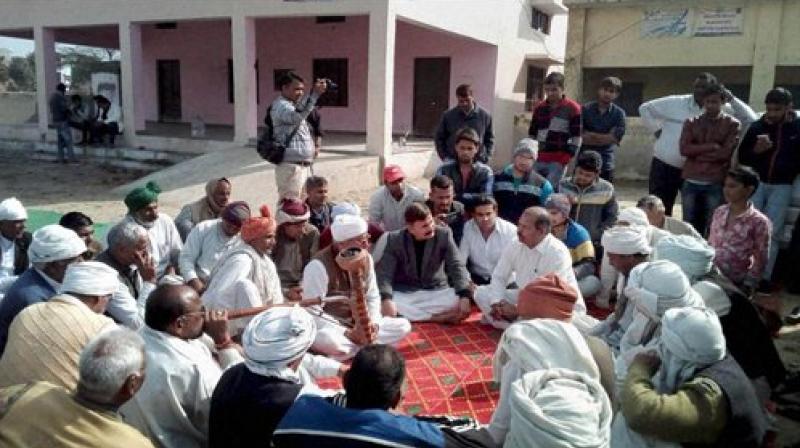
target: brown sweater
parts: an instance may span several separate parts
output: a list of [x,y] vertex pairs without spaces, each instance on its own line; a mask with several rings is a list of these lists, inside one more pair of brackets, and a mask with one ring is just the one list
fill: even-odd
[[683,179],[714,183],[722,183],[730,166],[732,155],[737,145],[740,122],[736,119],[729,115],[722,113],[716,118],[710,118],[704,114],[687,120],[684,124],[680,140],[680,152],[686,159],[682,174]]

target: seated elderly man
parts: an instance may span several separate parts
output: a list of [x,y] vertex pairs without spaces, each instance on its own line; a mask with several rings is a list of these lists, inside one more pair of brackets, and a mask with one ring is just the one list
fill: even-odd
[[189,233],[179,258],[179,264],[181,275],[188,285],[192,287],[200,294],[204,291],[211,272],[222,255],[233,247],[241,243],[241,239],[236,238],[244,221],[250,217],[250,208],[246,202],[231,202],[220,213],[220,218],[204,221],[196,225]]
[[233,343],[228,332],[227,312],[220,310],[207,312],[195,290],[185,285],[172,285],[164,284],[155,289],[147,302],[145,317],[146,326],[140,331],[145,343],[147,381],[137,395],[120,409],[125,421],[137,428],[162,447],[169,448],[206,446],[208,433],[208,418],[212,393],[224,369],[242,361],[237,345]]
[[242,338],[245,362],[227,369],[218,382],[211,399],[209,422],[209,447],[214,448],[248,448],[256,446],[269,446],[274,429],[299,395],[325,393],[316,387],[315,378],[341,376],[344,370],[343,365],[326,357],[312,355],[307,352],[315,339],[316,327],[311,315],[299,307],[275,307],[261,313],[248,324]]
[[318,250],[319,240],[319,231],[308,222],[310,214],[308,205],[297,199],[288,198],[283,200],[276,216],[277,228],[274,247],[271,252],[271,257],[275,264],[284,294],[287,300],[298,301],[302,298],[300,284],[302,280],[304,268]]
[[0,299],[21,274],[30,266],[27,254],[27,250],[32,240],[32,235],[25,231],[25,223],[28,217],[26,210],[20,201],[12,197],[0,202]]
[[80,353],[78,386],[74,392],[46,382],[37,382],[0,389],[0,440],[5,448],[53,447],[76,448],[105,448],[114,446],[136,448],[153,448],[154,444],[134,428],[122,422],[116,410],[138,392],[145,379],[145,357],[143,351],[144,345],[141,337],[128,329],[119,328],[101,333],[90,341]]
[[639,226],[627,226],[617,225],[606,231],[603,236],[602,243],[607,257],[617,273],[617,299],[614,312],[603,321],[591,330],[591,334],[602,339],[615,351],[619,350],[621,339],[633,319],[633,310],[634,306],[630,304],[625,289],[631,270],[638,265],[646,262],[652,250],[647,239],[646,230]]
[[191,203],[184,206],[174,220],[175,226],[184,242],[191,231],[195,226],[204,221],[218,219],[229,201],[231,195],[232,187],[230,181],[224,177],[207,181],[205,188],[205,196]]
[[[551,273],[556,273],[578,290],[578,286],[572,267],[571,257],[565,245],[551,234],[551,223],[548,211],[540,207],[529,207],[521,216],[517,227],[518,239],[507,246],[493,272],[490,284],[478,287],[475,300],[482,312],[484,320],[497,328],[504,329],[517,318],[517,287],[509,288],[509,284],[526,285],[538,277]],[[576,324],[583,330],[591,328],[596,322],[585,314],[586,308],[582,296],[575,302]]]
[[62,226],[75,232],[83,240],[87,247],[87,251],[84,255],[84,260],[93,260],[103,249],[102,244],[93,237],[95,233],[93,220],[85,214],[77,211],[65,213],[60,219],[58,223]]
[[353,360],[351,368],[344,374],[345,401],[338,397],[324,398],[307,395],[300,396],[288,410],[276,429],[273,438],[273,445],[280,448],[313,448],[323,446],[384,446],[437,448],[452,447],[466,447],[477,448],[488,446],[476,439],[468,439],[448,428],[439,428],[431,423],[418,420],[412,417],[391,412],[402,400],[405,376],[405,361],[400,353],[391,346],[378,344],[363,347]]
[[608,397],[599,382],[587,374],[560,368],[554,368],[527,373],[519,380],[513,383],[510,396],[511,408],[510,428],[504,444],[504,448],[569,448],[573,447],[600,448],[608,447],[611,439],[612,408]]
[[595,249],[588,231],[581,225],[569,218],[571,207],[570,199],[565,195],[558,193],[550,196],[546,204],[546,208],[550,216],[553,235],[565,244],[570,253],[574,273],[582,296],[587,297],[593,297],[601,290],[601,284],[599,278],[595,275],[596,269]]
[[[600,381],[601,376],[596,362],[584,336],[568,321],[573,317],[569,298],[570,294],[562,292],[555,294],[539,294],[534,288],[533,293],[539,296],[524,297],[520,312],[525,318],[514,323],[505,330],[498,345],[493,361],[493,370],[494,380],[500,383],[500,394],[496,409],[487,428],[489,433],[496,444],[502,447],[508,433],[511,415],[511,396],[515,382],[528,373],[544,369],[561,368],[585,374],[595,381]],[[572,298],[576,298],[573,290]],[[529,318],[539,316],[544,318]]]
[[67,269],[58,294],[46,302],[34,304],[22,310],[12,323],[7,344],[0,361],[0,387],[44,381],[72,390],[78,385],[78,363],[81,350],[94,336],[115,326],[113,320],[103,314],[110,297],[117,289],[119,284],[116,271],[103,263],[90,261],[70,265]]
[[405,210],[406,229],[388,233],[384,253],[376,269],[378,285],[382,300],[382,312],[384,316],[395,317],[398,313],[411,321],[427,321],[457,323],[467,318],[470,314],[472,292],[470,288],[469,275],[449,229],[435,226],[431,212],[424,204],[414,203]]
[[671,216],[666,216],[664,203],[658,196],[652,195],[648,195],[639,199],[636,206],[645,212],[650,225],[674,235],[688,235],[702,240],[702,237],[692,225]]
[[33,265],[22,274],[8,291],[4,298],[0,303],[0,354],[1,356],[8,340],[8,333],[11,325],[16,316],[24,309],[33,304],[46,301],[55,295],[63,280],[66,269],[69,265],[82,260],[81,256],[86,250],[86,245],[74,232],[59,225],[55,224],[43,227],[35,232],[28,251],[28,257]]
[[765,379],[770,388],[776,388],[787,379],[787,372],[773,341],[771,334],[754,305],[744,293],[740,290],[713,265],[715,250],[703,240],[686,235],[667,236],[660,240],[655,249],[655,258],[671,261],[680,267],[689,279],[695,291],[699,293],[708,308],[712,309],[719,316],[729,352],[740,365],[750,379],[757,383]]
[[661,333],[661,319],[666,311],[673,308],[700,307],[706,306],[699,294],[693,290],[689,281],[678,266],[667,260],[640,263],[630,271],[624,291],[630,311],[631,321],[622,335],[618,353],[615,359],[615,369],[617,381],[621,385],[627,374],[628,367],[636,354],[650,350],[659,344]]
[[156,287],[155,265],[149,252],[149,238],[145,229],[136,223],[130,222],[122,222],[112,227],[107,236],[109,245],[107,249],[96,257],[96,261],[104,263],[116,270],[118,274],[119,286],[109,302],[106,311],[116,322],[133,329],[137,329],[144,325],[144,307],[149,295]]
[[726,345],[721,326],[715,313],[707,308],[675,308],[666,312],[662,320],[662,337],[656,353],[640,353],[631,366],[621,394],[621,411],[612,425],[612,439],[616,446],[674,446],[696,444],[731,447],[761,447],[768,427],[764,412],[749,381],[735,360],[726,353]]
[[424,196],[421,190],[406,182],[406,175],[399,165],[387,165],[383,170],[382,177],[384,185],[371,195],[369,203],[369,222],[379,225],[386,231],[402,230],[405,226],[404,213],[408,206],[415,202],[424,201]]
[[333,218],[332,213],[335,203],[328,201],[328,181],[325,177],[313,175],[307,178],[305,184],[306,199],[305,203],[308,207],[310,212],[309,223],[315,227],[320,233],[333,222]]
[[[361,217],[361,210],[359,206],[352,202],[343,201],[338,203],[331,208],[331,224],[338,216],[346,214]],[[383,229],[379,225],[372,222],[368,222],[368,229],[370,248],[372,251],[384,233]],[[318,250],[322,250],[329,246],[332,242],[331,225],[329,225],[322,230],[320,234]]]
[[472,217],[464,226],[464,234],[460,244],[460,253],[466,264],[472,280],[477,285],[490,284],[492,273],[506,247],[517,239],[517,226],[499,217],[498,216],[498,203],[491,197],[484,196],[477,199],[473,204]]
[[155,182],[148,182],[146,186],[134,188],[125,198],[124,202],[128,209],[128,213],[121,222],[128,222],[138,224],[145,228],[149,237],[150,252],[156,267],[156,278],[160,279],[166,274],[175,274],[178,266],[178,260],[182,247],[182,240],[172,219],[167,215],[158,211],[158,196],[161,190]]
[[[351,284],[351,276],[335,261],[341,251],[353,249],[367,252],[369,246],[369,240],[366,221],[361,217],[350,215],[338,215],[332,226],[333,244],[317,253],[304,270],[302,287],[304,304],[314,304],[312,309],[319,330],[313,346],[314,350],[337,359],[348,359],[355,355],[359,348],[366,341],[359,341],[353,333],[353,317],[349,302],[340,300],[344,297],[349,298],[355,296],[358,285]],[[377,330],[377,343],[391,344],[401,341],[411,330],[411,325],[406,318],[383,317],[381,313],[381,298],[378,288],[372,257],[367,253],[363,284],[359,286],[366,298],[368,315],[372,324]],[[331,301],[335,298],[341,299],[337,301]]]
[[[284,298],[275,265],[268,255],[275,244],[276,225],[266,205],[261,207],[261,216],[249,218],[243,223],[240,236],[243,243],[223,255],[219,260],[209,277],[208,287],[202,297],[205,305],[210,308],[232,310],[284,303]],[[235,335],[239,335],[246,325],[248,319],[238,319],[231,323],[231,332]]]

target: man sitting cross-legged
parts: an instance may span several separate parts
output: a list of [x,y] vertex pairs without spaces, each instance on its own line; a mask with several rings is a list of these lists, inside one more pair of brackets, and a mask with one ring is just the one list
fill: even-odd
[[[337,256],[342,250],[355,249],[365,251],[369,250],[369,236],[366,222],[362,217],[347,214],[337,216],[332,225],[333,244],[318,252],[304,270],[302,287],[304,303],[316,303],[310,310],[316,317],[316,323],[319,330],[313,346],[315,351],[340,359],[346,359],[354,356],[363,341],[354,340],[353,332],[345,326],[351,324],[353,318],[349,301],[329,301],[334,296],[353,297],[357,286],[352,284],[350,276],[336,261]],[[370,255],[366,253],[366,268],[362,287],[366,297],[368,313],[371,323],[377,327],[377,339],[379,343],[390,344],[398,342],[411,331],[411,326],[407,319],[381,316],[381,297],[378,289],[373,261]]]
[[299,397],[288,411],[274,432],[273,445],[280,448],[313,448],[333,446],[352,447],[400,447],[449,448],[462,447],[479,448],[493,445],[484,443],[473,436],[463,435],[449,428],[440,428],[433,424],[390,411],[398,406],[403,396],[405,375],[405,360],[397,350],[387,345],[370,345],[360,350],[354,359],[351,367],[344,376],[345,397],[339,396],[326,399],[309,395]]
[[209,447],[214,448],[228,448],[268,446],[275,427],[298,396],[308,394],[324,394],[316,385],[315,378],[339,376],[344,372],[343,366],[337,361],[307,353],[315,338],[317,332],[313,317],[300,307],[275,307],[261,313],[252,320],[243,333],[242,342],[245,361],[226,370],[218,382],[211,399],[209,422]]
[[[518,239],[507,246],[493,272],[490,285],[477,287],[476,302],[483,313],[484,319],[497,328],[505,328],[517,318],[517,287],[509,288],[509,284],[524,285],[541,276],[551,273],[558,274],[577,290],[579,289],[572,267],[572,261],[567,247],[551,234],[551,223],[548,211],[540,207],[529,207],[521,216],[517,227]],[[586,307],[580,294],[575,304],[576,317],[576,325],[583,329],[587,329],[594,325],[593,319],[585,315]]]
[[485,196],[477,199],[471,212],[472,218],[464,225],[464,233],[460,246],[460,252],[468,268],[473,282],[478,285],[490,284],[492,273],[506,247],[517,239],[517,229],[515,224],[498,217],[498,205],[494,198]]
[[431,211],[423,204],[413,203],[405,211],[406,229],[388,233],[385,250],[377,268],[378,285],[382,300],[382,311],[384,315],[394,317],[399,313],[411,321],[429,321],[455,323],[469,317],[472,293],[470,288],[469,275],[449,229],[435,226]]

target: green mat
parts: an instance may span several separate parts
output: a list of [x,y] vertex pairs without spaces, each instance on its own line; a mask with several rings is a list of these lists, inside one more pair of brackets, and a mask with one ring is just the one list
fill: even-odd
[[[46,225],[58,223],[62,215],[61,213],[48,210],[32,209],[27,209],[28,217],[26,224],[27,231],[32,232]],[[102,241],[104,240],[105,236],[111,225],[110,223],[102,223],[94,222],[95,234],[95,239]]]

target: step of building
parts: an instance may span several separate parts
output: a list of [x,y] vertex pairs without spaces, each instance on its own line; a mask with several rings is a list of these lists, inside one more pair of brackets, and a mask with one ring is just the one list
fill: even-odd
[[[74,145],[74,151],[76,156],[83,160],[124,169],[153,172],[190,159],[202,154],[182,151],[175,151],[159,149],[126,147],[84,146]],[[20,140],[0,139],[0,150],[33,153],[35,159],[56,161],[58,152],[57,145],[49,142],[45,143]]]

